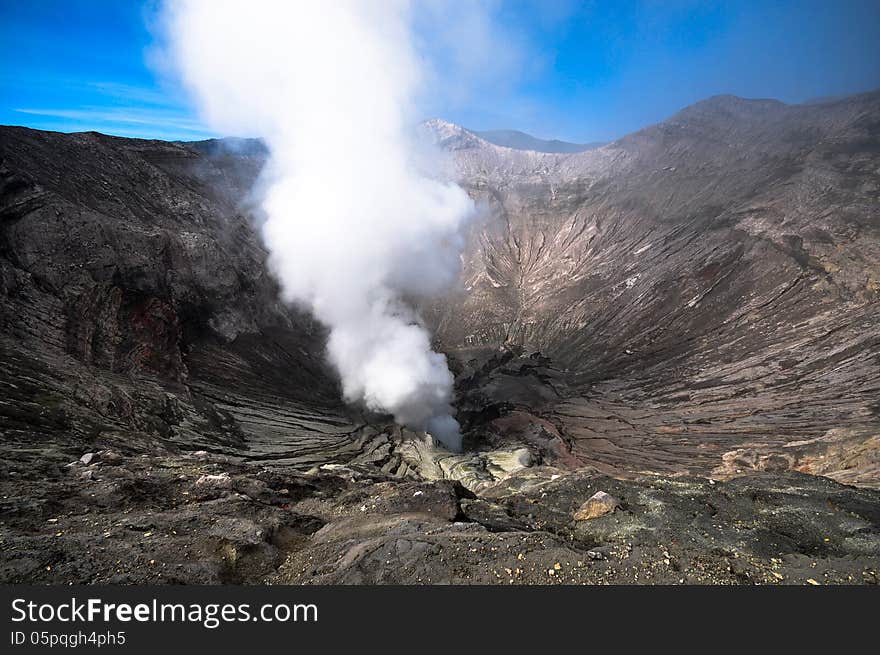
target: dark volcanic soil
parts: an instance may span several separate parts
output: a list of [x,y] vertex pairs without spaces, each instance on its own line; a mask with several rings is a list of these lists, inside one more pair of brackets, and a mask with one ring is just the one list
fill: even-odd
[[[525,468],[478,496],[451,480],[428,481],[385,476],[369,465],[305,474],[288,466],[267,467],[231,462],[227,457],[201,454],[122,457],[107,449],[91,464],[64,468],[50,462],[5,470],[3,501],[2,579],[7,582],[214,583],[264,582],[275,583],[761,583],[782,584],[879,583],[880,505],[877,492],[840,485],[826,478],[797,473],[754,474],[727,482],[650,476],[626,482],[587,470],[570,473],[547,467]],[[615,496],[624,506],[603,517],[578,522],[572,516],[583,500],[602,490]]]
[[[458,415],[465,429],[465,454],[446,453],[429,439],[340,403],[337,381],[322,359],[324,332],[309,317],[280,303],[252,222],[260,217],[249,195],[267,154],[253,142],[181,144],[0,127],[0,580],[9,582],[534,583],[878,583],[880,552],[880,95],[874,93],[822,105],[796,106],[726,97],[701,102],[664,122],[601,148],[567,156],[496,147],[453,125],[430,125],[483,214],[470,230],[461,288],[423,309],[456,373]],[[599,490],[613,496],[614,511],[590,518],[582,506]]]

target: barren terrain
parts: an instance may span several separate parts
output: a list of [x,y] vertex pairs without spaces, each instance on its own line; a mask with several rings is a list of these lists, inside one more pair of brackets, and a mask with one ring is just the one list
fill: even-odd
[[425,127],[448,155],[451,172],[481,209],[468,231],[460,285],[421,308],[456,376],[456,408],[466,436],[464,453],[444,452],[431,439],[342,403],[336,378],[323,359],[324,330],[302,311],[280,303],[255,226],[261,219],[252,190],[267,156],[261,144],[252,141],[176,143],[0,127],[0,579],[6,582],[349,583],[878,583],[880,553],[880,93],[796,106],[724,96],[697,103],[664,122],[604,146],[566,155],[498,147],[457,126],[433,120]]

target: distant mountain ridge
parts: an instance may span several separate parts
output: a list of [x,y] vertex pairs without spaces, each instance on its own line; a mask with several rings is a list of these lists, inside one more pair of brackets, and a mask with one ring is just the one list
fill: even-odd
[[[431,119],[422,124],[434,133],[440,140],[457,139],[459,147],[473,147],[488,144],[519,150],[551,154],[574,154],[602,147],[605,142],[595,142],[584,144],[578,144],[555,139],[543,140],[518,130],[498,130],[474,131],[440,119]],[[223,137],[191,142],[177,141],[206,155],[235,154],[245,156],[268,156],[268,149],[263,141],[257,138]],[[454,145],[447,141],[446,146]]]
[[521,131],[508,129],[499,129],[497,130],[473,131],[476,135],[493,144],[519,150],[528,150],[556,154],[572,154],[601,147],[605,142],[594,142],[582,144],[568,142],[556,139],[544,140]]

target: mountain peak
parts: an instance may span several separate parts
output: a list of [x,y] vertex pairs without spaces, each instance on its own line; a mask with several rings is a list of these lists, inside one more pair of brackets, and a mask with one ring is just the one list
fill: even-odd
[[422,122],[422,128],[437,145],[449,150],[459,150],[483,147],[489,143],[472,132],[457,124],[438,118],[433,118]]
[[518,150],[552,154],[572,154],[600,147],[605,143],[599,142],[580,144],[563,141],[556,139],[544,140],[518,130],[500,129],[480,131],[470,130],[457,124],[438,118],[426,120],[422,125],[430,134],[436,143],[447,149],[458,150],[482,147],[491,145]]

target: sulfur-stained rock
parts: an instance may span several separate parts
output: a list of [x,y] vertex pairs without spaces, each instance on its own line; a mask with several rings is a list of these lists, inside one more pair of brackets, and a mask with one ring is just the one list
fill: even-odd
[[600,517],[613,512],[621,505],[619,500],[603,491],[598,491],[578,508],[573,516],[575,520],[584,521]]

